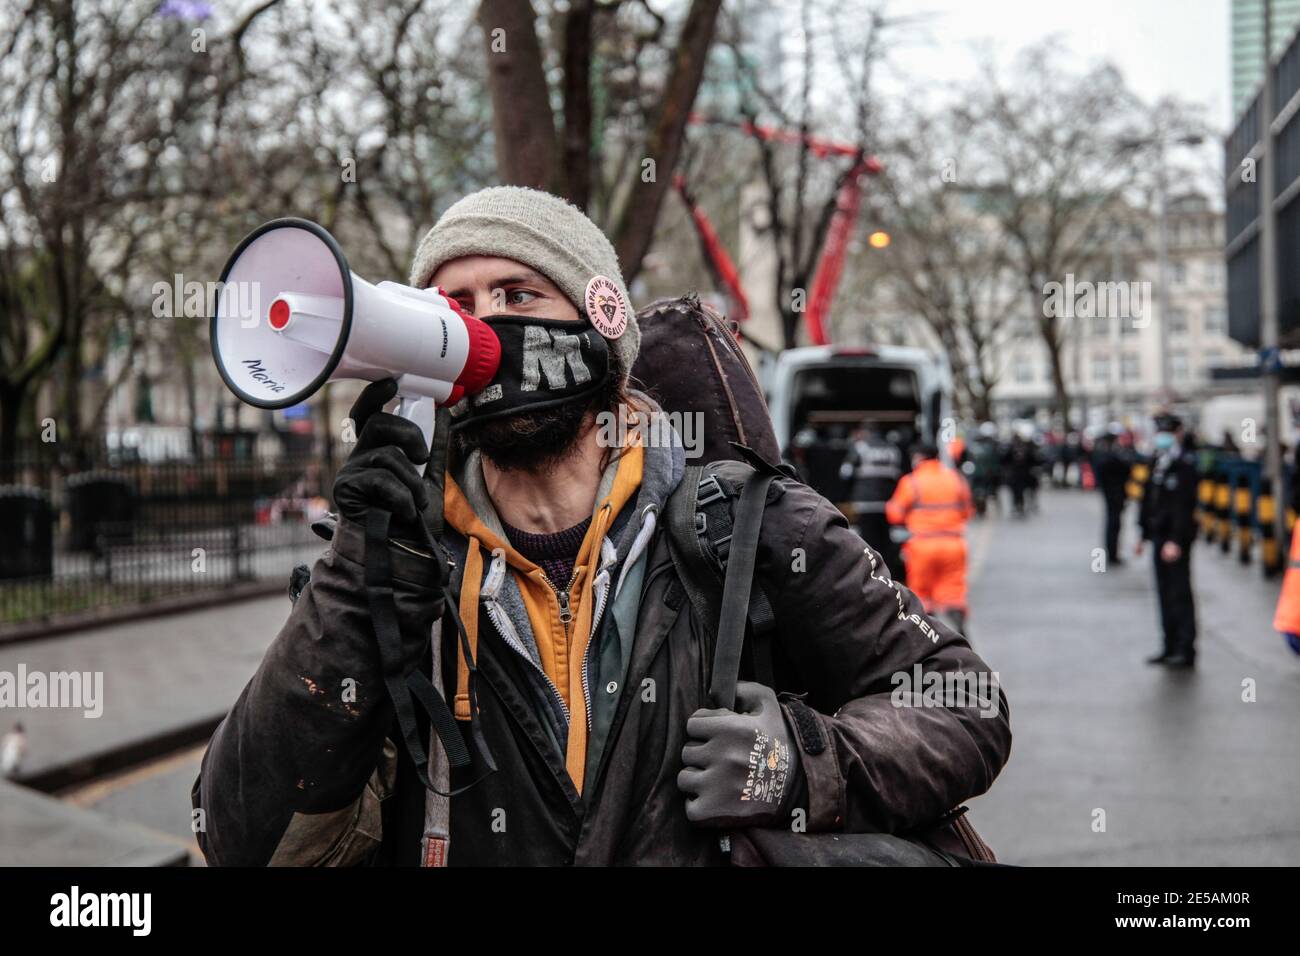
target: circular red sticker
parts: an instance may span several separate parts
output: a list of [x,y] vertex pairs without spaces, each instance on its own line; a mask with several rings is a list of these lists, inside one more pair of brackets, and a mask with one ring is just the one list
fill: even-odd
[[590,280],[585,289],[585,304],[587,315],[594,326],[606,339],[617,339],[625,332],[628,322],[628,305],[618,285],[604,275],[597,275]]

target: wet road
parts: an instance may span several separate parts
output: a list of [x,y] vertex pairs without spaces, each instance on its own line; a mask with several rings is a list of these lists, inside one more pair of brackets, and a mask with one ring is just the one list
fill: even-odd
[[[1043,496],[1040,513],[1022,521],[1006,518],[972,526],[973,576],[971,634],[976,647],[1000,676],[1010,702],[1014,742],[1011,760],[991,792],[972,803],[973,820],[1004,861],[1025,864],[1271,865],[1300,863],[1300,822],[1296,794],[1300,792],[1300,659],[1287,650],[1270,625],[1278,586],[1200,542],[1192,558],[1200,628],[1197,670],[1177,672],[1147,665],[1142,660],[1160,648],[1150,556],[1098,574],[1092,570],[1093,550],[1100,542],[1103,510],[1097,493],[1053,492]],[[1123,546],[1130,554],[1135,532],[1126,526]]]

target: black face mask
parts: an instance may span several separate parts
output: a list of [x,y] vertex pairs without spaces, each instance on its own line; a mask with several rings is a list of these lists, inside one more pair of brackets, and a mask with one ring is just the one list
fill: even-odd
[[487,320],[501,343],[501,357],[498,371],[488,386],[477,394],[464,398],[451,407],[452,429],[530,411],[546,409],[594,394],[605,386],[610,374],[610,357],[608,342],[590,323],[496,314]]

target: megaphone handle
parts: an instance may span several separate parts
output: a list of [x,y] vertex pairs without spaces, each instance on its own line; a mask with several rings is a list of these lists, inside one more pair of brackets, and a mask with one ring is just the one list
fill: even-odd
[[[433,399],[423,395],[414,395],[398,394],[399,404],[396,411],[397,415],[413,422],[420,427],[425,439],[426,448],[430,447],[434,434],[436,411],[436,405]],[[426,465],[419,465],[418,470],[421,475],[425,474]]]

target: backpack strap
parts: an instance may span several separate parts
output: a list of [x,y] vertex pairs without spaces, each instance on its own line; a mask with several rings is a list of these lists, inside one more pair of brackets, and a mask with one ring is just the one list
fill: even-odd
[[771,480],[785,473],[773,468],[765,475],[752,473],[739,483],[698,465],[688,466],[680,488],[669,499],[665,511],[670,551],[680,582],[697,616],[716,632],[715,656],[720,645],[725,578],[730,572],[731,558],[744,551],[749,551],[747,611],[741,618],[741,637],[729,654],[740,655],[744,635],[743,624],[747,617],[753,639],[749,646],[755,679],[769,686],[775,686],[771,655],[771,634],[775,621],[771,605],[760,584],[753,581],[753,567],[756,562],[757,528],[753,529],[752,542],[747,534],[737,538],[739,507],[736,501],[753,481],[762,479],[758,520]]
[[734,709],[741,655],[750,608],[750,599],[757,557],[757,548],[768,488],[776,476],[770,473],[755,473],[744,484],[736,510],[722,598],[709,695],[714,707]]
[[[705,555],[712,563],[715,590],[718,583],[724,583],[736,533],[734,509],[738,509],[737,501],[746,486],[744,482],[729,492],[715,474],[708,474],[700,481],[696,506],[695,529]],[[752,580],[747,613],[751,630],[750,659],[756,681],[775,688],[770,640],[775,618],[768,598],[760,583]],[[721,618],[721,602],[710,621]],[[777,477],[757,474],[745,480],[752,481],[765,477]]]
[[704,471],[701,465],[688,465],[678,488],[670,495],[665,508],[665,519],[668,530],[669,550],[681,584],[697,616],[706,623],[717,621],[720,605],[716,592],[716,577],[696,533],[697,498]]
[[[439,798],[448,798],[471,788],[497,769],[478,718],[477,669],[458,607],[448,583],[458,571],[440,541],[445,525],[443,507],[449,431],[449,409],[439,406],[435,414],[435,431],[430,447],[430,459],[423,478],[429,490],[429,502],[422,516],[423,542],[442,569],[443,631],[450,625],[469,665],[468,689],[471,739],[485,767],[483,774],[461,788],[442,791],[429,775],[430,760],[417,725],[415,703],[423,710],[441,744],[450,768],[470,767],[473,759],[442,691],[439,672],[427,677],[418,667],[408,670],[404,664],[387,541],[392,514],[379,508],[368,509],[365,531],[365,588],[385,685],[392,703],[403,743],[421,785]],[[440,655],[431,654],[431,661],[440,661]]]
[[[484,774],[465,787],[446,793],[438,789],[427,774],[429,759],[419,733],[414,705],[418,703],[425,713],[444,748],[451,767],[459,768],[471,765],[471,756],[447,703],[435,684],[417,668],[408,670],[403,661],[401,636],[395,602],[387,543],[392,514],[378,507],[367,510],[365,530],[365,588],[379,655],[384,683],[392,703],[404,746],[413,763],[417,779],[427,789],[439,795],[454,795],[470,788],[497,768],[476,720],[471,726],[473,740],[487,768]],[[449,612],[462,644],[468,640],[445,583],[443,587],[444,615]],[[442,548],[430,539],[437,560],[447,562]],[[471,708],[477,710],[471,678]]]

